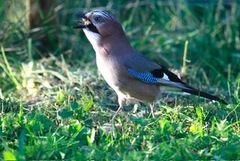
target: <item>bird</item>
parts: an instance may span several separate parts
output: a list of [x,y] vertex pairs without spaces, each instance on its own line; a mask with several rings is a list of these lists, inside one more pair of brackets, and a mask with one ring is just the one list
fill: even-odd
[[113,117],[113,120],[122,109],[127,101],[137,101],[149,103],[151,111],[151,114],[154,118],[154,102],[158,99],[162,86],[166,86],[176,88],[183,92],[185,92],[212,100],[214,100],[227,105],[227,102],[218,97],[199,90],[184,82],[180,78],[165,67],[147,58],[132,47],[125,33],[119,20],[108,11],[96,9],[86,13],[80,12],[76,14],[77,18],[81,18],[80,22],[72,28],[76,29],[82,29],[85,35],[90,42],[96,54],[96,61],[97,67],[103,77],[107,83],[116,93],[118,97],[118,102],[119,106]]

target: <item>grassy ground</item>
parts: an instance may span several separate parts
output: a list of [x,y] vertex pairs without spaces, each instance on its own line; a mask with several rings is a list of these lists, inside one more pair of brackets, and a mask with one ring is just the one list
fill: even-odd
[[[7,1],[0,3],[0,22],[1,26],[0,33],[1,46],[0,57],[0,125],[0,160],[144,160],[240,160],[240,131],[239,127],[240,107],[239,93],[240,89],[240,16],[239,5],[233,2],[230,6],[221,2],[213,4],[197,3],[185,3],[137,1],[133,3],[129,1],[95,2],[88,1],[84,2],[68,0],[63,2],[59,1],[53,7],[57,20],[54,26],[45,25],[29,32],[22,29],[22,21],[12,22],[5,17]],[[144,104],[129,105],[119,115],[116,120],[115,134],[109,133],[110,121],[117,107],[116,95],[107,85],[97,71],[95,64],[95,54],[90,44],[81,31],[73,31],[70,27],[76,24],[73,14],[78,11],[86,12],[96,7],[109,10],[119,18],[133,47],[153,60],[163,64],[175,71],[180,72],[184,80],[196,87],[225,98],[229,105],[224,105],[195,97],[168,91],[164,91],[160,100],[155,103],[156,118],[151,118],[148,106]],[[43,50],[39,49],[39,44],[35,36],[42,32],[48,32],[50,40],[52,40],[52,31],[48,28],[55,29],[57,41],[50,41],[56,48]],[[183,59],[184,48],[188,57]],[[43,21],[47,20],[48,16],[42,17]]]

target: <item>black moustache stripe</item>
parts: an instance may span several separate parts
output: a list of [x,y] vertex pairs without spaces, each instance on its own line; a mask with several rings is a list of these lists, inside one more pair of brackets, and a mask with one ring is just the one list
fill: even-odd
[[91,31],[96,33],[100,34],[96,27],[92,24],[88,24],[90,25],[86,25],[86,28]]

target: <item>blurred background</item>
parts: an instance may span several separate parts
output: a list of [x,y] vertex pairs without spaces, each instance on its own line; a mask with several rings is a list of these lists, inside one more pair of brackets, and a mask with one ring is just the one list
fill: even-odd
[[[87,12],[96,8],[106,10],[115,15],[120,21],[133,47],[143,54],[157,62],[180,72],[191,83],[198,86],[203,85],[210,86],[211,84],[222,89],[228,89],[228,82],[233,83],[233,88],[240,78],[240,32],[240,2],[236,0],[227,0],[212,1],[206,0],[158,1],[154,0],[148,1],[142,0],[132,1],[126,0],[104,1],[97,1],[88,0],[84,1],[58,0],[10,0],[6,1],[0,0],[0,43],[1,47],[0,62],[0,79],[2,95],[7,95],[18,88],[16,86],[22,86],[22,80],[24,76],[18,76],[23,69],[22,63],[34,62],[35,65],[42,61],[52,57],[63,59],[72,71],[79,69],[84,70],[84,67],[89,66],[89,69],[95,71],[95,54],[90,44],[85,37],[82,31],[78,30],[73,30],[71,27],[77,24],[79,20],[73,15],[79,12]],[[57,69],[55,64],[51,63],[46,68]],[[183,57],[184,49],[187,56],[186,59]]]
[[[0,129],[0,160],[144,160],[239,160],[240,152],[239,135],[240,69],[240,0],[138,0],[134,1],[126,0],[112,0],[108,1],[100,0],[0,0]],[[182,93],[163,92],[161,99],[155,102],[155,110],[156,118],[149,117],[149,107],[143,103],[127,106],[116,120],[116,129],[108,128],[114,124],[111,120],[114,110],[118,108],[116,95],[98,73],[95,63],[95,53],[82,31],[71,28],[80,21],[74,15],[79,12],[87,12],[96,8],[106,10],[113,14],[120,20],[128,38],[134,48],[149,58],[164,65],[195,87],[225,99],[229,104],[227,106]]]

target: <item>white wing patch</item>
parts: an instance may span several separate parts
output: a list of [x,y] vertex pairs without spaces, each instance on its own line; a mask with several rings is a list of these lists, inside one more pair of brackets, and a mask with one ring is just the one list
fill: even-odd
[[160,78],[168,81],[170,81],[169,77],[164,73],[163,72],[163,76],[164,77]]

